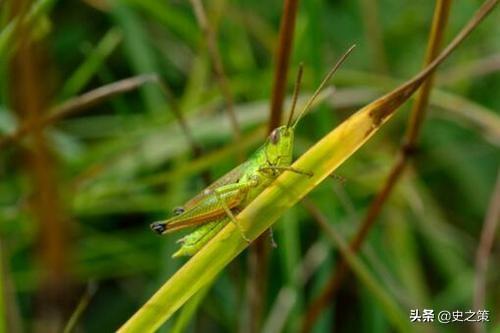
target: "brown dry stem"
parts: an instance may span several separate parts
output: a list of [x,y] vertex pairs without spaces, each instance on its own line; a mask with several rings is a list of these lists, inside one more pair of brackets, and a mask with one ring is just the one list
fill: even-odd
[[[366,214],[357,233],[350,244],[351,251],[357,252],[363,243],[381,211],[387,199],[403,173],[409,160],[414,153],[424,117],[433,83],[432,73],[423,84],[413,106],[405,136],[405,142],[401,148],[394,164],[382,188],[375,197]],[[309,332],[324,308],[328,306],[330,301],[338,289],[349,270],[346,260],[342,258],[334,269],[331,276],[323,290],[313,301],[308,309],[303,323],[302,332]],[[443,56],[437,57],[448,17],[451,4],[451,0],[440,0],[436,4],[424,66],[437,62]],[[497,1],[486,1],[469,23],[442,54],[446,54],[455,41],[465,37],[497,3]]]
[[[490,200],[489,207],[485,217],[479,243],[476,254],[475,263],[475,283],[473,305],[473,310],[484,310],[485,305],[486,281],[486,276],[489,258],[492,250],[500,217],[500,170],[499,170],[494,190]],[[484,322],[478,322],[480,321],[474,323],[474,332],[478,333],[485,332]]]
[[203,4],[201,0],[190,0],[195,15],[198,23],[205,37],[207,47],[215,74],[217,83],[219,86],[220,90],[224,97],[226,104],[226,109],[236,140],[239,141],[241,137],[241,131],[235,114],[233,98],[231,93],[219,50],[217,44],[216,34],[209,23]]
[[[287,75],[293,44],[293,39],[299,0],[286,0],[284,3],[283,13],[280,25],[278,50],[277,48],[276,61],[271,100],[270,111],[270,116],[268,124],[268,133],[281,124],[284,97],[286,89]],[[249,268],[250,274],[248,290],[249,300],[249,332],[259,332],[261,323],[263,303],[263,297],[266,293],[266,284],[268,268],[269,245],[270,243],[269,236],[273,232],[269,232],[258,238],[255,242],[251,249],[249,257]]]

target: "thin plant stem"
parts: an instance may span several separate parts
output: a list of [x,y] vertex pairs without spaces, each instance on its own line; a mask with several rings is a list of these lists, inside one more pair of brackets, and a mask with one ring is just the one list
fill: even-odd
[[367,289],[374,297],[386,314],[388,318],[392,323],[401,332],[411,332],[412,330],[406,316],[399,307],[399,305],[391,294],[387,292],[383,287],[370,273],[366,266],[356,255],[356,254],[338,232],[329,224],[327,219],[315,205],[309,200],[306,197],[302,202],[303,205],[311,215],[316,223],[320,226],[329,242],[332,246],[337,247],[342,256],[346,262],[346,265],[352,269],[358,279],[364,284]]
[[[409,120],[407,127],[406,138],[406,144],[411,150],[417,142],[421,129],[426,112],[429,100],[429,96],[433,86],[434,80],[434,75],[430,75],[428,79],[423,83],[419,93],[413,105]],[[439,0],[436,4],[429,40],[424,62],[424,68],[437,57],[448,20],[451,4],[451,0]],[[407,155],[408,150],[403,148],[400,152]]]
[[274,304],[272,305],[262,330],[263,333],[282,332],[286,324],[292,319],[291,315],[294,306],[298,300],[298,290],[303,287],[318,270],[322,265],[326,259],[330,248],[323,243],[325,242],[317,241],[307,250],[302,260],[293,271],[293,278],[297,283],[296,287],[289,283],[282,287],[275,298]]
[[[59,105],[52,107],[46,115],[41,115],[36,125],[42,128],[50,126],[65,118],[76,115],[120,94],[132,91],[148,83],[155,83],[159,85],[161,90],[170,102],[170,107],[191,147],[194,157],[197,158],[202,155],[202,150],[194,138],[171,92],[163,81],[155,74],[143,74],[114,82],[100,87],[66,101]],[[34,124],[26,120],[21,126],[10,135],[0,138],[0,149],[10,144],[17,143],[34,130]]]
[[[32,187],[31,213],[37,224],[36,242],[40,245],[35,260],[39,260],[42,273],[37,292],[37,299],[35,303],[37,326],[34,330],[45,331],[59,331],[64,313],[71,292],[71,275],[68,268],[69,258],[72,248],[69,238],[69,229],[56,174],[57,164],[51,153],[40,123],[47,108],[49,94],[45,80],[49,73],[50,64],[45,53],[43,41],[34,41],[29,27],[22,25],[16,33],[16,39],[19,44],[12,57],[10,69],[10,75],[15,78],[11,89],[12,103],[20,118],[33,125],[30,144],[25,153],[25,165],[26,173],[31,177]],[[13,14],[22,20],[26,18],[28,1],[20,1],[13,4]]]
[[63,333],[69,333],[74,331],[77,323],[80,318],[90,302],[92,298],[97,290],[95,283],[89,283],[84,293],[74,311],[70,317],[64,328]]
[[[61,104],[54,107],[45,115],[41,115],[37,126],[46,127],[51,125],[62,119],[75,115],[119,94],[125,93],[136,89],[146,83],[150,82],[154,82],[158,80],[156,75],[152,74],[146,74],[132,77],[111,83],[100,87],[66,101]],[[33,130],[33,124],[25,121],[20,127],[11,134],[0,138],[0,148],[19,141]]]
[[49,125],[60,119],[75,115],[84,110],[88,109],[105,101],[117,95],[125,93],[136,89],[149,82],[155,82],[159,80],[156,74],[144,74],[117,81],[100,87],[64,102],[60,105],[53,108],[49,114],[47,121]]
[[386,56],[384,48],[381,25],[380,24],[378,10],[378,0],[359,0],[359,3],[363,20],[365,39],[371,50],[370,50],[373,56],[373,64],[377,72],[384,74],[388,73],[388,69]]
[[190,0],[197,21],[205,37],[207,47],[213,67],[218,85],[225,99],[226,105],[226,110],[237,141],[239,141],[241,137],[241,131],[235,114],[233,98],[231,93],[219,50],[218,49],[216,36],[215,32],[210,25],[203,4],[201,0]]
[[[195,139],[183,115],[183,113],[175,99],[172,92],[164,81],[158,78],[157,77],[157,81],[160,86],[161,91],[163,92],[167,99],[170,103],[170,107],[180,126],[183,133],[191,148],[193,155],[194,159],[200,158],[203,154],[203,150],[202,148]],[[204,181],[207,186],[211,183],[211,176],[209,170],[202,171],[202,177]]]
[[77,95],[100,69],[106,60],[116,49],[123,39],[122,33],[116,28],[112,28],[106,32],[102,38],[92,49],[92,51],[88,52],[86,59],[82,63],[67,79],[61,89],[61,96],[68,98]]
[[5,243],[4,239],[0,238],[0,281],[1,279],[0,288],[0,333],[13,332],[24,332],[23,322],[20,315],[19,305],[18,304],[10,267],[8,266],[9,250]]
[[2,240],[0,238],[0,276],[1,280],[0,285],[0,333],[4,333],[7,332],[7,321],[6,298],[6,293],[4,289],[5,283],[6,281],[4,271],[4,260],[2,251],[3,243],[2,245]]
[[[475,264],[475,283],[473,303],[473,308],[475,311],[480,310],[484,310],[485,305],[486,275],[488,268],[488,262],[493,246],[500,217],[500,170],[499,170],[495,186],[484,221],[479,243],[476,253]],[[484,322],[474,322],[474,332],[478,333],[485,332]]]
[[[287,75],[293,44],[295,25],[298,8],[299,0],[285,0],[280,26],[278,48],[276,52],[276,62],[273,83],[270,110],[270,117],[268,123],[268,130],[269,134],[275,128],[280,126],[281,122],[287,79]],[[260,332],[263,304],[263,299],[265,294],[268,269],[269,245],[272,241],[272,231],[270,230],[265,234],[258,238],[251,248],[249,258],[249,266],[250,276],[248,284],[249,308],[249,332]]]
[[276,57],[276,61],[273,84],[270,111],[270,117],[268,125],[268,130],[270,132],[281,124],[281,120],[283,104],[286,89],[287,75],[293,43],[294,32],[299,0],[285,0],[279,35],[279,42]]
[[440,74],[437,81],[440,86],[445,85],[449,86],[458,82],[471,80],[471,78],[476,78],[494,73],[500,71],[500,53],[497,53],[488,55],[483,58],[475,59],[467,63],[449,69]]
[[[150,83],[155,83],[159,85],[160,89],[170,103],[170,107],[179,124],[195,158],[199,158],[203,155],[203,151],[200,145],[196,142],[188,125],[171,91],[162,79],[157,74],[143,74],[114,82],[100,87],[66,101],[61,104],[51,108],[46,115],[41,115],[36,124],[29,121],[24,121],[22,125],[11,134],[0,138],[0,149],[10,144],[19,143],[24,137],[32,132],[37,127],[44,128],[54,124],[60,120],[68,117],[76,115],[120,94],[135,90],[144,85]],[[204,180],[207,185],[211,182],[211,174],[207,171],[202,174]]]

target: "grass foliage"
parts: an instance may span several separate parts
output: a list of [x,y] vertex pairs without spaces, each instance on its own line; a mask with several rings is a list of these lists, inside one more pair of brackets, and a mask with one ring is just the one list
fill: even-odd
[[[316,88],[324,74],[347,47],[356,42],[357,49],[332,80],[336,90],[329,89],[296,129],[296,168],[315,170],[312,178],[286,173],[238,216],[252,240],[273,224],[278,248],[270,250],[265,288],[251,291],[248,246],[230,224],[192,260],[170,259],[180,234],[158,237],[149,230],[149,222],[161,219],[204,187],[207,176],[214,179],[239,164],[239,155],[255,150],[265,139],[282,7],[280,2],[256,1],[202,1],[218,47],[242,136],[238,139],[225,111],[226,101],[213,68],[213,58],[189,1],[125,0],[34,1],[23,16],[16,15],[12,0],[0,4],[0,332],[62,329],[69,321],[76,332],[105,332],[119,329],[132,316],[129,331],[196,332],[250,332],[252,320],[258,320],[263,332],[298,332],[314,300],[320,295],[343,256],[352,271],[316,321],[312,332],[469,332],[471,324],[409,323],[410,309],[469,310],[475,302],[476,257],[486,216],[498,206],[493,196],[500,160],[500,102],[496,92],[500,91],[500,12],[497,7],[470,35],[436,73],[417,149],[357,254],[348,248],[377,192],[381,189],[399,151],[411,105],[411,98],[376,100],[422,69],[435,4],[423,1],[303,1],[299,4],[289,73],[294,73],[300,62],[306,65],[299,104]],[[63,103],[91,90],[132,76],[155,73],[159,79],[70,114],[45,115],[43,132],[30,124],[29,101],[42,100],[43,110],[57,111]],[[496,243],[491,250],[481,254],[490,261],[485,277],[484,309],[491,311],[487,332],[499,332],[498,247]],[[448,44],[480,5],[480,1],[453,1],[442,45]],[[15,59],[23,54],[22,36],[29,36],[38,46],[30,56],[38,70],[23,76]],[[254,292],[262,294],[261,319],[251,318]],[[385,115],[404,103],[384,127],[373,111]],[[305,196],[318,215],[296,203]],[[347,180],[342,184],[328,177],[333,170]],[[288,92],[292,91],[292,79],[288,79]],[[153,294],[149,304],[136,313]]]

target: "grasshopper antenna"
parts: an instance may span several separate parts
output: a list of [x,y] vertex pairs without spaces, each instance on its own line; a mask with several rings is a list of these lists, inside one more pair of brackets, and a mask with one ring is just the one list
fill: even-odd
[[295,83],[292,102],[291,109],[287,123],[286,128],[290,128],[290,125],[292,121],[294,112],[296,105],[300,89],[301,82],[303,73],[303,64],[304,63],[300,62],[298,70],[297,77]]
[[312,96],[308,101],[301,111],[296,120],[292,126],[294,129],[301,118],[311,106],[322,90],[327,83],[340,66],[345,60],[356,46],[354,43],[345,53],[344,53],[334,66],[328,73]]

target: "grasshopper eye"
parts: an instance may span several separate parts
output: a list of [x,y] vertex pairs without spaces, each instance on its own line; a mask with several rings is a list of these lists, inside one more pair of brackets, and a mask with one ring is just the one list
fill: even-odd
[[270,140],[272,144],[277,144],[280,139],[280,133],[279,129],[274,129],[271,133],[269,137]]

